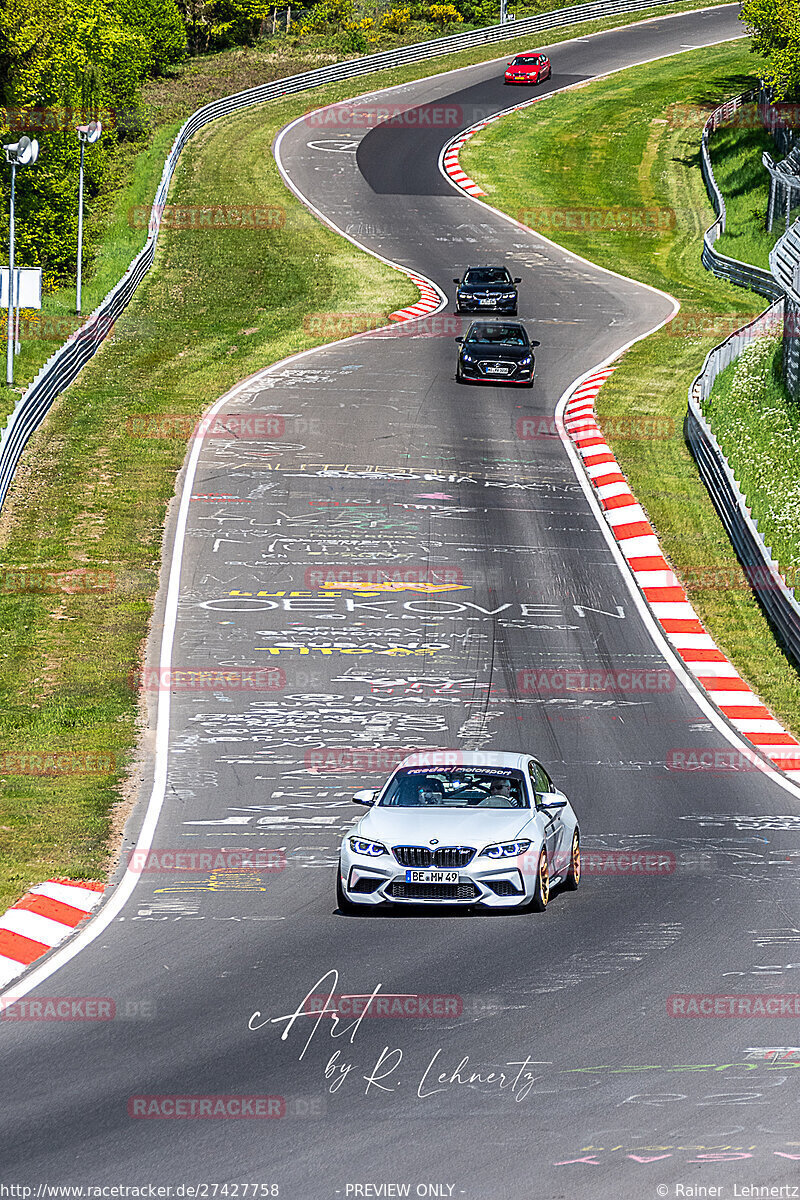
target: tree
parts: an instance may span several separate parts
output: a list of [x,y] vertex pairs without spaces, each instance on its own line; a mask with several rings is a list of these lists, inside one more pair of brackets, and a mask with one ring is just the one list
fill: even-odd
[[176,0],[186,27],[190,54],[195,55],[235,45],[252,43],[263,32],[265,23],[272,7],[268,0]]
[[768,67],[765,76],[766,81],[774,86],[776,91],[775,98],[779,100],[800,98],[800,0],[744,0],[740,15],[753,37],[751,49],[767,58]]
[[149,70],[152,74],[160,75],[171,66],[180,62],[185,58],[187,50],[187,35],[176,0],[116,0],[117,6],[124,20],[144,35],[150,51]]
[[[17,236],[21,265],[40,265],[54,281],[75,277],[77,237],[77,208],[76,201],[79,147],[75,125],[98,116],[104,123],[104,136],[86,157],[86,192],[89,199],[101,192],[106,179],[110,146],[115,136],[126,136],[122,125],[141,107],[141,88],[151,53],[143,34],[124,20],[113,0],[6,0],[0,12],[0,55],[8,65],[1,86],[11,141],[25,132],[40,139],[41,155],[35,168],[17,173]],[[3,194],[0,212],[0,244],[5,244],[7,233],[7,197]],[[91,236],[85,240],[87,259],[91,252]],[[7,189],[7,172],[2,171],[2,189]]]

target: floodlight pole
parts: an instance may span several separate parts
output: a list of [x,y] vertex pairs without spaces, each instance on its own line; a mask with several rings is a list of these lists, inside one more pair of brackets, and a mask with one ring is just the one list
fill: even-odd
[[103,128],[99,121],[93,121],[85,125],[77,126],[77,133],[80,144],[80,158],[78,204],[77,276],[76,305],[76,312],[80,315],[82,304],[82,261],[83,225],[84,169],[84,162],[85,146],[93,144],[99,140]]
[[18,288],[19,278],[15,279],[15,231],[15,173],[17,165],[35,164],[38,156],[38,141],[23,137],[16,143],[4,145],[6,160],[11,167],[11,185],[9,231],[9,281],[7,335],[7,369],[6,382],[8,386],[13,386],[14,330],[15,305],[18,300]]
[[507,0],[501,0],[500,9],[500,24],[504,24],[507,23]]
[[77,267],[76,313],[81,314],[82,267],[83,219],[84,168],[85,141],[81,137],[80,144],[80,159],[78,205]]
[[14,314],[14,298],[15,294],[14,283],[15,276],[14,267],[15,245],[15,179],[16,163],[13,158],[9,158],[7,153],[7,158],[11,166],[10,220],[9,221],[9,274],[8,289],[6,382],[8,386],[13,386],[14,332],[13,322]]

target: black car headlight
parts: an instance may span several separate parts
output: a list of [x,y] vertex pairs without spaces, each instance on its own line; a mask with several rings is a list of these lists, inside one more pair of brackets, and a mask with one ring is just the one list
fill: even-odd
[[349,844],[354,853],[370,857],[375,857],[389,853],[383,844],[366,839],[351,837],[349,840]]
[[516,857],[527,852],[531,845],[530,840],[519,840],[510,842],[490,845],[484,848],[481,852],[481,856],[485,856],[493,859],[498,859],[512,857]]
[[533,359],[533,355],[529,355],[524,358],[520,360],[518,365],[523,366],[528,366],[532,363]]
[[472,363],[475,361],[474,357],[467,352],[463,350],[461,356],[463,362]]

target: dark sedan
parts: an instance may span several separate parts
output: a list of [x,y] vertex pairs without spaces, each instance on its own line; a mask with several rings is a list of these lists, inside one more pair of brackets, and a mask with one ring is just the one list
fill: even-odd
[[456,301],[456,312],[473,312],[483,310],[496,311],[516,316],[518,301],[518,293],[516,285],[522,280],[512,277],[505,266],[468,267],[462,278],[452,280],[457,284]]
[[535,362],[533,346],[522,324],[505,322],[473,322],[464,338],[455,338],[460,345],[456,375],[456,380],[461,383],[472,381],[497,382],[508,382],[531,388],[534,382]]

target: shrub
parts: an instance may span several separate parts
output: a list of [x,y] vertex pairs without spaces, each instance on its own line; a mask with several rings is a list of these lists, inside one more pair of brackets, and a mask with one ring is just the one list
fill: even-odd
[[380,24],[380,28],[386,32],[395,33],[402,33],[411,20],[411,10],[408,6],[399,8],[391,8],[382,18]]
[[463,23],[464,17],[453,4],[431,4],[425,11],[425,19],[429,22],[443,29],[455,24]]

